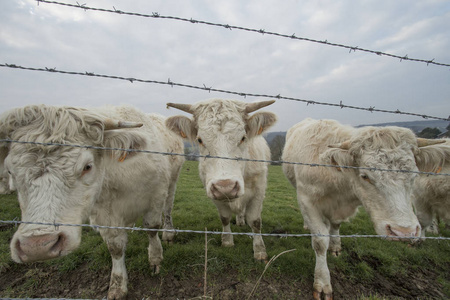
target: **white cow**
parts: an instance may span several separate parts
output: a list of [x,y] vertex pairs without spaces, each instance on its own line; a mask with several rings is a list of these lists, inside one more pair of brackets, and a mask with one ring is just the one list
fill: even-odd
[[[157,229],[161,226],[161,214],[165,213],[165,228],[172,228],[170,215],[177,179],[184,159],[179,156],[164,156],[155,154],[51,145],[30,144],[13,142],[0,144],[0,161],[10,173],[17,191],[22,214],[22,221],[31,222],[80,224],[90,218],[91,224],[114,226],[130,226],[143,215],[145,227]],[[78,108],[37,105],[14,109],[0,116],[0,137],[25,142],[70,144],[125,149],[135,149],[183,153],[182,139],[166,129],[162,116],[145,114],[131,107],[110,107],[92,110]],[[54,258],[65,255],[77,248],[81,239],[81,227],[56,226],[21,224],[11,240],[11,255],[13,260],[19,263],[31,262]],[[112,257],[112,271],[108,295],[108,299],[124,299],[127,293],[127,274],[124,261],[124,253],[127,241],[126,230],[100,229],[100,234],[105,241]],[[157,274],[163,257],[162,248],[157,232],[149,232],[149,263]],[[170,240],[172,236],[163,234],[163,239]]]
[[10,194],[15,191],[15,189],[11,182],[10,177],[6,169],[1,170],[1,163],[0,165],[0,194]]
[[[398,127],[372,127],[358,128],[342,125],[332,120],[314,120],[308,118],[292,127],[288,132],[282,161],[361,167],[370,169],[353,169],[333,167],[315,167],[283,163],[284,173],[297,191],[298,202],[304,218],[305,225],[310,229],[312,234],[339,235],[340,224],[354,215],[361,204],[370,216],[377,234],[395,237],[414,237],[420,235],[421,228],[412,208],[411,194],[416,173],[404,173],[373,171],[369,168],[386,169],[397,169],[415,171],[421,170],[425,167],[421,162],[423,153],[413,132],[407,129]],[[322,293],[326,299],[332,299],[332,289],[326,254],[328,248],[335,256],[341,253],[341,238],[316,236],[311,239],[316,256],[314,291],[314,299],[320,299]],[[431,154],[434,148],[428,147]],[[432,163],[435,159],[428,162]]]
[[[413,203],[416,210],[416,214],[422,227],[422,236],[425,236],[425,230],[426,230],[433,226],[437,233],[438,223],[434,221],[436,218],[447,223],[450,223],[450,177],[439,175],[435,176],[421,174],[416,180],[414,184],[413,199]],[[436,168],[431,168],[426,171],[430,172],[450,174],[450,139],[445,139],[445,144],[433,146],[433,151],[442,151],[441,160]],[[434,158],[430,156],[430,158],[426,157],[425,160],[430,160]],[[425,151],[430,147],[426,147],[422,149]]]
[[[276,116],[269,112],[257,112],[251,116],[248,114],[275,102],[269,101],[247,104],[240,101],[213,99],[208,101],[199,102],[192,105],[168,103],[167,105],[184,111],[193,115],[193,119],[183,116],[177,116],[169,117],[166,122],[167,127],[190,141],[198,143],[201,155],[207,155],[231,158],[244,158],[266,160],[270,160],[270,149],[261,134],[276,122]],[[243,215],[254,233],[261,233],[261,214],[267,181],[267,163],[241,161],[212,158],[199,158],[199,169],[200,177],[206,189],[207,196],[212,199],[218,210],[223,226],[223,232],[231,232],[230,223],[233,213],[237,214],[238,223],[242,224]],[[268,259],[262,236],[255,236],[253,240],[254,259],[264,261]],[[222,246],[229,247],[234,246],[233,235],[222,234]]]

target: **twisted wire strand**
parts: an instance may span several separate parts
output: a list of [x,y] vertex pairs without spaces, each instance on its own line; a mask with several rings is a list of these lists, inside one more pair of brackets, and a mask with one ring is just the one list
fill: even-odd
[[[328,237],[351,238],[382,238],[386,239],[393,238],[392,236],[384,235],[363,235],[359,234],[347,235],[323,234],[314,234],[310,233],[304,234],[274,233],[264,233],[242,232],[224,232],[220,231],[198,230],[176,229],[163,229],[147,228],[132,226],[134,227],[124,226],[113,226],[89,224],[71,224],[52,222],[33,222],[14,220],[0,220],[0,223],[7,224],[11,224],[16,226],[20,224],[54,226],[56,231],[60,229],[58,228],[62,226],[73,227],[88,227],[94,229],[113,229],[133,231],[156,232],[169,232],[177,234],[182,233],[208,234],[219,235],[225,234],[228,235],[240,235],[253,237],[255,236],[278,237],[282,238],[295,237]],[[450,240],[450,237],[440,237],[419,237],[420,239],[441,240]],[[414,236],[399,237],[395,236],[395,239],[416,240],[419,238]]]
[[450,116],[446,118],[442,117],[438,117],[422,114],[401,111],[397,109],[396,111],[381,109],[377,109],[373,106],[367,108],[349,105],[345,105],[341,100],[339,104],[336,103],[322,102],[297,98],[281,96],[280,94],[274,95],[251,93],[246,93],[207,87],[204,83],[203,86],[204,87],[174,82],[169,79],[165,81],[149,80],[130,77],[125,77],[114,75],[97,74],[92,72],[82,72],[58,70],[55,68],[41,68],[18,66],[20,65],[4,63],[6,64],[0,64],[0,67],[33,71],[56,73],[71,75],[75,75],[95,77],[128,81],[132,83],[136,82],[156,84],[176,86],[193,89],[217,92],[241,96],[245,98],[247,96],[263,98],[273,98],[301,102],[305,103],[308,105],[322,105],[342,108],[347,108],[372,112],[379,112],[386,113],[407,115],[420,117],[426,119],[432,119],[450,121]]
[[111,13],[140,17],[160,19],[166,19],[205,25],[225,28],[230,30],[234,29],[238,30],[266,35],[274,36],[296,40],[304,41],[348,49],[349,53],[359,51],[378,55],[379,56],[385,56],[398,59],[401,61],[405,60],[435,65],[440,66],[450,67],[450,64],[445,63],[435,62],[434,58],[430,60],[414,58],[411,58],[407,55],[401,56],[383,52],[357,47],[359,46],[350,46],[342,44],[329,42],[327,40],[323,41],[304,37],[297,37],[295,33],[290,35],[273,32],[262,29],[255,29],[232,25],[227,24],[223,24],[205,21],[172,16],[167,16],[154,12],[151,14],[145,14],[133,12],[127,12],[122,10],[118,10],[113,6],[113,10],[109,9],[90,7],[85,4],[71,4],[54,1],[42,0],[36,0],[38,4],[43,3],[51,4],[87,10]]
[[325,167],[345,169],[355,169],[373,171],[401,173],[410,173],[422,175],[450,176],[449,173],[426,172],[409,170],[393,169],[371,168],[367,167],[347,166],[327,164],[308,163],[300,162],[294,162],[279,160],[275,161],[269,160],[254,159],[238,157],[226,157],[209,155],[177,153],[156,151],[151,150],[133,149],[106,147],[87,145],[51,143],[11,140],[9,139],[0,139],[0,142],[26,144],[31,144],[47,146],[55,146],[79,148],[101,150],[118,151],[142,153],[165,155],[179,156],[200,158],[209,159],[219,159],[252,162],[267,163],[300,165],[314,167]]

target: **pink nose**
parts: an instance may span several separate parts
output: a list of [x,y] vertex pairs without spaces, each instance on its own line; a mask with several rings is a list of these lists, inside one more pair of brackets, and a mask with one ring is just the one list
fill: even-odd
[[53,234],[49,234],[37,236],[33,236],[24,238],[19,238],[16,242],[14,246],[22,262],[30,262],[44,260],[54,258],[60,256],[63,250],[66,237],[63,233],[57,233]]
[[218,200],[233,199],[238,197],[238,192],[239,194],[240,188],[239,183],[236,181],[230,180],[226,179],[228,180],[220,180],[212,184],[210,190],[215,199]]
[[415,227],[403,227],[397,226],[395,227],[388,224],[387,226],[386,224],[386,232],[388,236],[392,236],[395,240],[395,237],[418,237],[420,234],[420,226],[418,225]]

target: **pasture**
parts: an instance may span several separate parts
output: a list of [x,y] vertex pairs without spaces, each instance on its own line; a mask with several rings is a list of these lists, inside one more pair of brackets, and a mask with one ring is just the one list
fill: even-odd
[[[205,234],[177,233],[173,245],[164,245],[164,258],[159,275],[152,276],[147,259],[148,238],[146,232],[134,231],[129,233],[129,240],[126,253],[126,264],[129,276],[129,299],[201,299],[246,299],[250,296],[254,299],[311,299],[315,259],[310,237],[263,237],[269,258],[292,249],[296,250],[282,254],[267,267],[253,260],[252,241],[249,236],[235,236],[235,248],[222,248],[220,235],[207,234],[207,247],[205,252]],[[405,242],[392,242],[377,238],[342,238],[343,252],[338,258],[328,255],[328,260],[335,299],[438,299],[450,297],[450,241],[427,240],[423,243],[412,246]],[[99,234],[89,228],[84,228],[81,247],[68,256],[55,260],[24,265],[14,263],[10,257],[9,243],[15,230],[13,225],[0,224],[0,297],[83,298],[105,298],[108,289],[111,261],[109,253]],[[206,195],[198,175],[198,162],[187,161],[184,165],[178,183],[173,213],[174,227],[181,229],[222,231],[216,207]],[[281,166],[270,166],[266,196],[262,216],[263,222],[262,233],[308,233],[303,227],[302,217],[298,208],[295,190],[284,177]],[[365,210],[361,209],[351,223],[343,223],[340,234],[376,234]],[[15,195],[0,195],[0,220],[20,219],[20,211]],[[248,226],[240,227],[233,225],[232,232],[252,232]],[[440,223],[440,236],[450,237],[450,230]],[[252,295],[252,290],[262,274],[262,279]],[[205,253],[208,257],[205,266]]]

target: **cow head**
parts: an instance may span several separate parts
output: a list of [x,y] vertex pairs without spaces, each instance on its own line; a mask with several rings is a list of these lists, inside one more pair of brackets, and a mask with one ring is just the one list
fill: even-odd
[[421,229],[413,210],[411,198],[414,180],[418,174],[407,172],[392,172],[380,171],[380,169],[391,170],[418,171],[424,169],[425,163],[419,164],[415,161],[421,161],[423,156],[422,146],[431,145],[423,140],[417,139],[410,130],[398,127],[388,127],[382,128],[368,127],[357,130],[350,140],[337,145],[330,145],[330,149],[323,154],[322,158],[325,162],[336,165],[361,167],[366,169],[351,169],[337,168],[335,172],[342,172],[343,176],[349,176],[355,193],[369,214],[374,224],[376,232],[381,235],[386,235],[396,237],[419,236]]
[[[276,116],[269,112],[258,112],[249,117],[249,114],[261,108],[274,103],[274,101],[266,101],[247,104],[239,101],[213,99],[192,105],[168,103],[167,105],[184,111],[193,115],[192,119],[182,116],[174,116],[166,119],[166,126],[183,137],[198,144],[201,155],[217,156],[231,158],[248,158],[248,143],[255,137],[261,134],[276,122]],[[241,161],[211,158],[201,158],[199,164],[200,176],[209,198],[216,200],[230,201],[244,194],[244,174],[245,162]]]
[[[9,139],[20,142],[0,143],[0,162],[8,172],[12,183],[16,188],[23,221],[28,222],[79,224],[88,219],[92,206],[100,192],[105,172],[105,158],[110,161],[117,154],[93,149],[43,144],[48,143],[85,145],[87,146],[117,146],[127,148],[117,136],[117,128],[142,126],[142,124],[115,121],[82,109],[45,106],[41,105],[15,109],[0,116],[0,139]],[[79,245],[81,238],[81,227],[55,226],[32,224],[21,224],[13,237],[11,244],[11,253],[13,260],[20,263],[48,259],[68,254]],[[137,134],[128,141],[139,139],[138,143],[143,144]]]

